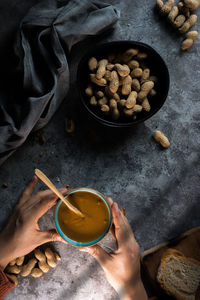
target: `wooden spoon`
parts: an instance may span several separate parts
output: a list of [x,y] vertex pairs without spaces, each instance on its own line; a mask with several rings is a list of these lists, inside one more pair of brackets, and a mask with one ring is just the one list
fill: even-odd
[[38,169],[35,169],[35,173],[38,177],[39,178],[61,199],[66,205],[67,207],[75,213],[81,216],[83,216],[82,212],[81,212],[75,207],[65,198],[64,197],[54,185],[47,177],[43,172]]

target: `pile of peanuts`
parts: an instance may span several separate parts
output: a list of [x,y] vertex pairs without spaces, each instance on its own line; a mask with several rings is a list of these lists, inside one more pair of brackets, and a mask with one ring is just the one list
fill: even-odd
[[198,31],[189,31],[191,27],[192,27],[196,24],[197,20],[197,15],[192,12],[196,10],[197,10],[200,4],[200,0],[185,0],[179,1],[177,5],[174,5],[174,0],[169,0],[164,4],[162,0],[157,0],[157,7],[161,15],[166,16],[171,24],[175,28],[180,32],[178,33],[185,34],[186,32],[186,39],[182,42],[181,46],[181,50],[185,51],[191,47],[198,36]]
[[111,54],[106,57],[101,59],[98,62],[95,57],[91,57],[88,62],[90,81],[85,91],[86,94],[89,98],[90,105],[98,108],[106,116],[110,116],[115,121],[122,117],[134,120],[137,118],[137,114],[144,110],[144,111],[149,112],[151,108],[148,97],[152,97],[156,95],[156,90],[153,88],[157,81],[157,77],[150,74],[151,71],[146,64],[147,54],[136,49],[131,48],[124,52],[123,53]]
[[45,248],[44,254],[40,249],[35,249],[34,252],[34,258],[29,259],[27,263],[23,265],[25,257],[23,256],[15,259],[9,263],[5,270],[7,277],[12,280],[16,286],[18,283],[17,275],[19,274],[23,277],[30,275],[33,277],[39,277],[43,275],[43,273],[47,273],[49,271],[50,267],[55,268],[57,264],[57,260],[61,260],[60,256],[49,248]]

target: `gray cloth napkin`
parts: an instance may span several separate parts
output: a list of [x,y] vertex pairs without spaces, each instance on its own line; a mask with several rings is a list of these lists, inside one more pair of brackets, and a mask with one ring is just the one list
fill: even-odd
[[0,165],[8,157],[24,142],[31,131],[41,128],[47,124],[67,94],[69,86],[69,71],[67,57],[73,45],[87,37],[101,33],[112,26],[118,19],[119,13],[114,7],[97,0],[74,0],[63,3],[55,0],[46,1],[47,0],[33,7],[22,21],[19,29],[14,47],[15,52],[18,62],[14,77],[15,85],[13,85],[7,95],[0,95]]

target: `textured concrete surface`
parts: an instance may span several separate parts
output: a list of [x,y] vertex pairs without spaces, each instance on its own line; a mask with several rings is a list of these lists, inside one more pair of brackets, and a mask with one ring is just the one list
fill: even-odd
[[[25,185],[32,176],[35,167],[42,169],[59,187],[70,183],[72,187],[85,186],[93,187],[106,195],[112,196],[121,206],[126,208],[128,218],[131,224],[142,251],[173,237],[184,231],[200,224],[200,203],[199,199],[200,191],[200,153],[199,121],[200,115],[199,84],[200,80],[200,55],[199,38],[188,52],[181,54],[179,50],[182,38],[175,34],[171,28],[155,14],[153,9],[155,1],[117,0],[109,1],[121,9],[121,17],[114,32],[103,40],[120,40],[127,39],[145,42],[153,47],[159,52],[166,62],[170,71],[171,83],[168,98],[165,104],[157,114],[146,122],[128,132],[111,134],[95,128],[93,124],[88,125],[79,111],[79,105],[75,85],[75,72],[77,64],[86,47],[83,42],[80,55],[80,46],[72,50],[72,88],[67,98],[48,126],[42,130],[47,140],[44,145],[40,145],[35,134],[31,135],[23,146],[8,160],[0,167],[0,183],[8,182],[8,189],[1,189],[0,214],[0,227],[3,227]],[[55,247],[62,257],[56,269],[44,275],[41,279],[25,278],[19,280],[19,286],[9,293],[6,299],[28,300],[41,299],[73,299],[77,300],[88,299],[117,299],[117,295],[106,281],[103,272],[96,262],[85,253],[80,253],[76,248],[56,243]],[[5,63],[5,54],[11,49],[12,37],[21,17],[25,14],[29,6],[38,1],[23,1],[11,0],[7,8],[7,1],[1,1],[0,61]],[[152,132],[157,129],[163,130],[171,140],[171,147],[167,150],[163,150],[152,140]],[[70,138],[64,131],[64,118],[71,115],[76,121],[76,134]],[[42,218],[40,224],[43,229],[53,227],[52,210]],[[109,236],[104,242],[104,247],[110,247],[111,239]],[[5,70],[2,64],[1,73]]]

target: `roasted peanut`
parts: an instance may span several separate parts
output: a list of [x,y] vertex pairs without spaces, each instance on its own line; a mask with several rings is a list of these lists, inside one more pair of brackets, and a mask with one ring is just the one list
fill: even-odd
[[39,249],[35,249],[34,252],[35,257],[39,260],[37,261],[46,262],[46,257],[44,253]]
[[16,263],[16,259],[14,259],[8,264],[11,266],[15,265]]
[[163,5],[162,6],[160,10],[161,14],[166,15],[168,15],[173,7],[174,5],[174,0],[169,0]]
[[120,115],[119,110],[116,108],[114,108],[111,113],[111,116],[114,121],[115,119],[115,121],[119,119]]
[[173,23],[173,25],[177,28],[181,27],[184,23],[186,19],[187,18],[183,15],[178,15],[175,19]]
[[102,106],[103,105],[107,104],[108,100],[107,97],[104,96],[104,97],[98,100],[98,105]]
[[105,74],[106,70],[106,65],[108,64],[108,60],[107,59],[103,59],[101,60],[100,60],[98,64],[98,68],[96,73],[96,77],[99,81]]
[[105,104],[101,106],[101,111],[105,113],[108,113],[110,111],[110,107],[107,105]]
[[132,79],[130,75],[128,75],[128,76],[124,78],[122,88],[122,95],[129,95],[131,91]]
[[90,74],[90,80],[97,85],[102,86],[106,86],[107,81],[106,80],[105,78],[97,79],[95,75],[96,74]]
[[55,252],[54,254],[56,258],[56,260],[60,261],[61,259],[60,255],[59,254]]
[[125,108],[123,112],[124,112],[124,114],[128,117],[132,117],[134,113],[134,109],[133,108],[129,109],[127,109]]
[[147,53],[141,52],[140,51],[137,55],[137,59],[140,60],[146,59],[147,57]]
[[132,91],[128,97],[126,103],[126,108],[130,109],[131,108],[132,108],[136,105],[137,93],[136,91]]
[[88,62],[88,66],[91,71],[94,72],[96,70],[98,63],[96,59],[97,58],[91,57]]
[[24,260],[25,257],[23,256],[19,257],[16,259],[16,264],[17,266],[21,266],[23,264]]
[[149,112],[151,109],[151,107],[147,97],[145,98],[143,99],[145,100],[143,100],[141,105],[144,111],[145,110],[147,112]]
[[125,77],[129,75],[130,71],[130,70],[128,66],[128,65],[115,64],[115,68],[118,73],[121,77]]
[[181,50],[183,51],[187,50],[193,45],[194,41],[191,39],[186,39],[182,42],[181,46]]
[[19,274],[20,272],[20,268],[16,265],[10,266],[12,265],[8,265],[6,268],[6,272],[8,273]]
[[6,275],[15,285],[16,287],[18,285],[18,281],[17,276],[9,274],[6,273]]
[[154,83],[158,82],[158,78],[155,76],[150,76],[149,79],[149,81],[153,81]]
[[111,92],[109,86],[106,86],[105,88],[105,92],[106,96],[110,97],[108,98],[113,98],[114,94],[114,93]]
[[128,62],[129,69],[130,68],[132,69],[139,68],[139,62],[136,60],[132,60]]
[[198,0],[182,0],[184,1],[184,5],[192,11],[198,10],[196,9],[199,7],[200,3]]
[[41,277],[43,273],[41,269],[39,268],[33,268],[31,272],[31,276],[35,278]]
[[195,41],[198,36],[198,31],[191,31],[186,34],[186,38],[191,39],[194,41],[194,39]]
[[100,98],[104,97],[104,93],[101,91],[97,91],[97,93],[96,94],[98,98]]
[[37,262],[38,261],[34,258],[33,258],[29,260],[27,264],[23,266],[21,272],[21,276],[25,277],[29,275]]
[[160,12],[164,4],[162,0],[157,0],[156,5],[159,10]]
[[111,109],[113,109],[117,108],[117,101],[114,99],[110,99],[109,105]]
[[136,104],[133,108],[133,112],[138,113],[142,111],[143,107],[140,105]]
[[182,14],[187,18],[189,18],[190,14],[190,9],[186,7],[184,3],[181,1],[178,3],[178,8],[181,13]]
[[104,77],[108,82],[111,78],[111,72],[108,70],[106,70]]
[[117,102],[120,101],[120,95],[119,97],[118,93],[115,93],[113,96],[113,97]]
[[184,22],[184,24],[179,28],[179,32],[182,33],[184,33],[188,31],[192,26],[194,26],[197,21],[197,15],[193,14]]
[[121,99],[119,102],[119,107],[125,107],[126,101],[125,99]]
[[128,62],[135,56],[138,54],[138,50],[136,49],[129,49],[123,53],[122,58],[123,62],[127,63]]
[[111,79],[109,84],[109,88],[112,93],[116,93],[119,87],[119,79],[118,75],[116,71],[112,71],[111,74]]
[[133,79],[132,82],[132,88],[137,92],[141,91],[140,90],[140,83],[138,79]]
[[169,140],[168,139],[165,134],[160,131],[155,131],[153,135],[156,142],[160,143],[160,145],[164,148],[169,148],[170,144]]
[[149,78],[150,74],[150,69],[149,68],[145,68],[143,71],[143,73],[141,79],[142,80],[147,80]]
[[140,68],[136,68],[132,70],[134,71],[131,72],[131,76],[137,78],[141,77],[143,73],[143,70]]
[[168,15],[168,20],[172,23],[174,23],[175,18],[178,16],[179,12],[179,10],[177,6],[174,6],[171,10],[169,14]]
[[154,86],[154,82],[152,81],[148,81],[144,83],[143,83],[141,87],[141,89],[137,96],[137,99],[140,101],[144,99],[148,94]]
[[92,96],[90,99],[90,103],[92,106],[96,106],[98,104],[97,100],[95,96]]
[[184,51],[188,49],[193,45],[194,41],[198,36],[198,32],[196,31],[191,31],[186,34],[186,39],[182,42],[181,49],[182,50]]
[[153,89],[149,92],[149,96],[154,97],[157,93],[155,89]]
[[85,89],[85,91],[86,95],[90,97],[93,96],[93,90],[91,85],[89,86]]
[[106,67],[107,70],[112,71],[115,65],[113,64],[108,63]]
[[55,256],[53,252],[50,248],[46,248],[45,250],[45,254],[47,258],[47,262],[50,267],[55,268],[57,264]]
[[46,262],[46,258],[45,256],[45,261],[39,261],[38,265],[40,270],[45,273],[47,273],[48,272],[50,267],[49,268],[49,264]]

